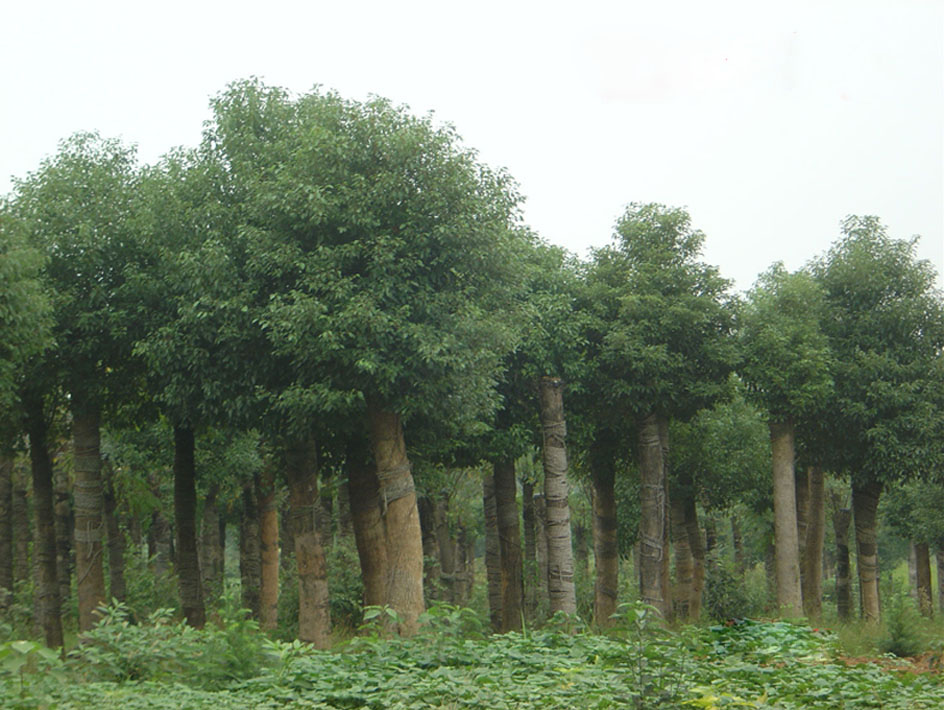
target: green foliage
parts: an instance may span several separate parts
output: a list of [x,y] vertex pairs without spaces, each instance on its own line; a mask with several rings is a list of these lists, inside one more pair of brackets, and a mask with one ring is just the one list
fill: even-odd
[[763,610],[766,592],[762,585],[755,581],[749,588],[743,576],[738,574],[727,560],[715,560],[706,566],[706,573],[703,603],[703,611],[707,617],[716,621],[726,621],[734,619],[743,619],[759,615]]
[[920,616],[912,599],[906,594],[899,590],[892,594],[885,606],[883,617],[884,631],[878,643],[878,648],[880,652],[902,657],[917,655],[928,649],[928,640],[924,631],[925,620]]

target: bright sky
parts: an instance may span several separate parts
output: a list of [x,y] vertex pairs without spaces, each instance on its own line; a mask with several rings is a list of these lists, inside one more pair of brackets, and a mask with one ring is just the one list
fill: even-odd
[[776,259],[793,269],[823,252],[838,235],[839,219],[849,214],[878,214],[896,237],[922,235],[918,253],[944,271],[944,6],[940,0],[779,0],[519,2],[318,1],[167,0],[157,3],[34,0],[3,4],[0,55],[4,84],[0,129],[0,193],[9,191],[8,175],[24,176],[69,133],[90,128],[138,144],[141,160],[152,161],[174,145],[197,143],[210,98],[232,80],[252,75],[302,93],[316,83],[358,100],[373,92],[450,122],[487,163],[506,168],[520,183],[526,221],[546,239],[584,255],[589,247],[605,245],[626,203],[656,201],[689,208],[695,226],[706,233],[706,258],[744,290]]

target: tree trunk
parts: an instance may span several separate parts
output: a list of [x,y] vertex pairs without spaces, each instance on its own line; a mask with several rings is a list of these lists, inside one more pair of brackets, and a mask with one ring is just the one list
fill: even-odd
[[639,529],[640,549],[640,594],[643,602],[656,608],[664,617],[667,613],[663,586],[662,564],[665,553],[664,544],[665,515],[664,500],[664,474],[663,453],[659,432],[659,420],[655,414],[650,414],[643,419],[639,427],[640,515]]
[[540,612],[545,612],[548,606],[548,576],[547,515],[545,497],[541,492],[534,496],[536,528],[535,526],[536,536],[537,589],[537,604]]
[[61,611],[65,614],[71,594],[71,581],[73,566],[73,521],[69,485],[69,477],[65,466],[64,451],[58,451],[53,458],[54,521],[56,541],[57,559],[57,576]]
[[681,490],[672,491],[671,506],[671,519],[672,541],[674,549],[676,581],[676,593],[673,597],[674,601],[674,616],[679,619],[689,619],[692,594],[694,567],[694,561],[688,539],[688,532],[685,517],[685,501]]
[[279,534],[277,500],[277,488],[273,472],[269,464],[258,481],[257,497],[260,516],[260,554],[261,566],[260,589],[260,628],[265,631],[272,631],[277,627],[279,591]]
[[794,453],[794,433],[792,423],[771,421],[769,425],[772,450],[774,502],[775,550],[778,610],[781,615],[789,617],[798,617],[803,614],[802,595],[800,583],[798,531],[796,513],[797,508],[795,488]]
[[522,484],[522,513],[524,533],[524,557],[523,568],[525,617],[530,622],[535,621],[537,606],[537,590],[536,519],[533,483],[525,480]]
[[916,589],[919,609],[922,615],[929,618],[933,617],[933,609],[929,545],[921,542],[914,545],[916,564]]
[[29,482],[29,472],[24,468],[15,465],[13,470],[12,513],[13,539],[14,550],[13,573],[14,583],[25,583],[29,580],[30,572],[30,563],[29,552],[31,535],[29,519],[29,500],[28,496]]
[[940,612],[944,614],[944,548],[939,541],[935,551],[937,571],[938,593],[938,607]]
[[543,455],[548,561],[548,586],[549,608],[551,616],[559,611],[569,614],[576,614],[576,593],[574,579],[573,549],[571,539],[570,512],[568,499],[569,491],[567,472],[566,430],[562,394],[563,383],[559,378],[543,377],[540,383],[540,415],[543,432]]
[[[434,500],[433,516],[440,573],[438,585],[442,593],[442,599],[451,604],[456,604],[458,597],[458,580],[459,570],[457,566],[457,548],[450,529],[449,518],[449,499],[443,496]],[[497,546],[497,537],[494,542]]]
[[240,524],[239,561],[241,584],[241,601],[243,608],[248,609],[253,619],[259,620],[261,616],[261,537],[260,514],[255,481],[250,481],[244,484],[242,492],[242,514]]
[[196,499],[194,449],[194,435],[191,429],[181,426],[174,426],[174,500],[178,586],[184,615],[189,625],[198,628],[203,628],[206,620],[198,556],[196,533]]
[[12,514],[13,488],[13,454],[0,449],[0,611],[6,611],[12,599],[13,589],[13,537]]
[[220,512],[217,500],[219,492],[219,484],[213,483],[209,487],[204,501],[200,542],[200,565],[203,589],[207,599],[216,600],[223,594],[223,550],[221,538]]
[[418,498],[417,504],[420,517],[424,560],[424,588],[427,598],[434,600],[441,598],[440,579],[441,574],[435,515],[435,504],[427,495]]
[[609,627],[613,622],[612,615],[616,612],[618,597],[619,573],[619,564],[617,530],[617,511],[615,495],[615,473],[612,460],[608,457],[603,457],[591,448],[590,464],[593,488],[593,524],[592,531],[594,543],[595,576],[593,618],[595,625],[601,628]]
[[[500,631],[502,622],[502,582],[500,544],[497,517],[497,505],[495,491],[494,475],[488,472],[483,479],[483,507],[485,523],[485,561],[490,624],[493,630]],[[445,573],[445,562],[443,566]]]
[[[797,525],[798,555],[800,575],[801,597],[806,585],[805,577],[806,571],[806,547],[809,521],[810,491],[809,470],[795,470],[794,474],[795,478],[796,513]],[[806,603],[804,598],[804,610]]]
[[381,606],[387,603],[385,585],[387,559],[383,523],[380,509],[377,477],[372,467],[356,455],[353,448],[348,451],[348,471],[352,520],[364,587],[364,606]]
[[666,617],[672,619],[674,610],[671,583],[670,547],[671,537],[671,502],[669,482],[670,478],[670,462],[669,425],[668,418],[660,416],[658,420],[659,436],[662,449],[663,475],[662,481],[663,489],[663,531],[661,585],[663,596],[663,606]]
[[522,627],[523,593],[521,535],[517,502],[517,489],[515,463],[513,459],[503,459],[493,463],[496,508],[499,543],[501,576],[501,632],[520,631]]
[[74,532],[79,624],[79,632],[90,630],[97,621],[95,610],[106,601],[103,565],[103,525],[104,505],[101,476],[100,427],[99,413],[96,407],[86,405],[73,394],[72,421],[74,476]]
[[386,410],[375,401],[369,401],[368,406],[371,446],[376,464],[382,515],[384,522],[387,562],[387,576],[385,582],[387,602],[399,615],[398,631],[402,635],[413,635],[418,627],[418,616],[424,612],[422,538],[416,501],[415,487],[407,454],[402,425],[399,414]]
[[698,620],[701,615],[706,567],[706,546],[698,522],[696,503],[694,495],[690,494],[684,497],[684,521],[688,544],[692,557],[692,583],[688,606],[689,617],[694,620]]
[[847,621],[851,619],[852,609],[850,562],[850,556],[848,535],[851,518],[851,510],[837,508],[833,513],[832,519],[836,544],[836,585],[837,615],[841,621]]
[[114,484],[114,474],[113,465],[108,461],[104,461],[102,469],[103,500],[109,567],[109,599],[115,599],[121,602],[126,600],[127,592],[124,572],[125,566],[124,561],[125,539],[119,525],[118,508]]
[[825,490],[823,470],[819,466],[810,467],[808,480],[809,490],[806,541],[804,548],[804,555],[801,560],[805,573],[801,574],[804,611],[807,617],[818,620],[822,614],[823,549],[825,536]]
[[459,566],[461,573],[457,581],[457,604],[464,607],[468,606],[470,601],[475,579],[474,568],[474,538],[469,532],[464,523],[460,519],[457,544]]
[[33,553],[37,575],[37,619],[43,631],[46,645],[51,648],[60,648],[63,644],[59,587],[57,575],[57,562],[54,512],[53,469],[47,446],[47,425],[44,415],[41,397],[35,396],[24,398],[30,447],[35,518],[35,534]]
[[853,480],[852,491],[852,498],[860,592],[861,617],[867,621],[877,622],[880,617],[878,557],[877,552],[876,519],[878,505],[881,492],[881,484],[875,483],[860,484]]
[[311,643],[317,648],[326,649],[330,644],[331,625],[330,612],[330,601],[325,554],[317,519],[323,513],[319,502],[317,456],[313,441],[299,441],[286,455],[286,476],[288,481],[295,552],[299,584],[299,639]]

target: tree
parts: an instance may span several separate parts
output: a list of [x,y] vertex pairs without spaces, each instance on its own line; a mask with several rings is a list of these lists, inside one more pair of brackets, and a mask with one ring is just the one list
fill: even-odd
[[743,359],[739,369],[748,387],[750,398],[767,414],[773,461],[775,544],[778,607],[786,616],[802,616],[803,602],[800,580],[800,566],[795,479],[795,422],[818,412],[833,391],[830,373],[831,356],[827,339],[821,328],[824,308],[823,294],[815,280],[806,272],[788,273],[781,264],[775,264],[755,285],[742,311],[740,337]]

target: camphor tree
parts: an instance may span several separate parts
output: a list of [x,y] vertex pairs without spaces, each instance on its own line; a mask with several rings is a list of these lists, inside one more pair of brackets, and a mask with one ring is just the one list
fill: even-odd
[[851,478],[862,617],[874,621],[879,619],[876,513],[883,486],[941,467],[940,435],[941,411],[937,394],[939,362],[944,341],[944,306],[935,285],[935,271],[928,262],[915,259],[915,240],[893,240],[877,217],[848,216],[842,223],[843,235],[812,269],[825,294],[826,314],[823,324],[833,355],[834,394],[824,415],[832,434],[827,465],[832,471],[847,473]]
[[699,261],[704,234],[690,227],[690,217],[684,210],[656,204],[631,204],[616,224],[615,245],[595,251],[589,275],[591,327],[587,337],[603,396],[614,415],[635,420],[640,477],[640,520],[641,592],[643,600],[669,614],[666,580],[668,529],[665,452],[668,448],[668,419],[686,419],[726,394],[728,376],[736,362],[732,332],[735,310],[726,293],[729,285],[714,268]]
[[823,294],[817,282],[806,272],[788,273],[781,264],[776,264],[762,275],[751,292],[741,314],[740,340],[743,357],[739,370],[748,387],[749,395],[765,414],[769,424],[773,464],[774,514],[777,600],[781,613],[795,617],[803,615],[803,603],[800,581],[800,566],[795,479],[795,423],[820,411],[832,393],[830,345],[821,327],[824,310]]
[[[286,358],[297,377],[296,391],[325,413],[354,392],[371,441],[385,534],[386,558],[385,600],[401,616],[401,632],[412,633],[424,606],[422,590],[422,546],[414,483],[403,430],[412,416],[444,409],[473,419],[495,406],[494,384],[501,358],[514,339],[508,315],[521,236],[516,226],[518,197],[509,178],[478,163],[474,154],[461,146],[455,133],[377,98],[362,104],[316,90],[294,99],[285,92],[251,81],[234,84],[216,99],[208,139],[220,153],[246,211],[243,232],[249,236],[262,274],[271,273],[274,287],[266,310],[257,317],[277,354]],[[352,496],[375,497],[372,491],[352,489]]]

